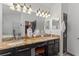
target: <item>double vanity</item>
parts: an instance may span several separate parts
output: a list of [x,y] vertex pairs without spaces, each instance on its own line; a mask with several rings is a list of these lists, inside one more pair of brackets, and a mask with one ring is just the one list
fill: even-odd
[[[26,36],[21,38],[22,39],[18,39],[9,41],[2,42],[0,45],[0,55],[5,56],[33,56],[33,54],[36,55],[34,53],[36,52],[32,51],[34,49],[40,47],[44,47],[45,49],[45,54],[43,54],[47,56],[54,55],[58,54],[59,50],[59,42],[60,36],[58,35],[52,34],[54,35],[48,35],[40,36],[32,37],[30,38]],[[51,46],[51,47],[50,48],[50,46]],[[50,51],[50,49],[51,49],[51,50]]]
[[[5,4],[2,4],[2,39],[0,43],[0,55],[3,56],[37,56],[41,55],[46,56],[51,56],[55,55],[55,56],[59,54],[59,52],[62,53],[62,51],[63,51],[61,46],[63,45],[61,44],[60,44],[62,40],[60,40],[60,33],[61,35],[60,31],[61,27],[60,26],[60,17],[56,16],[58,17],[52,17],[52,16],[48,18],[45,18],[38,16],[37,17],[35,12],[33,12],[30,14],[16,11],[12,10],[8,7],[11,7]],[[39,6],[42,4],[37,4],[35,5]],[[27,31],[30,27],[31,31]],[[36,6],[34,5],[33,5],[34,7]],[[31,35],[30,36],[30,37],[27,36]],[[26,34],[29,33],[31,34]],[[41,8],[40,6],[39,8]],[[37,7],[36,9],[38,9]]]

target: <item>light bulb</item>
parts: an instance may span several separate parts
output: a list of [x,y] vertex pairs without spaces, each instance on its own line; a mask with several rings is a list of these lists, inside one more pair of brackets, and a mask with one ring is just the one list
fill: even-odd
[[28,10],[28,14],[31,14],[30,10],[29,12]]
[[15,7],[13,3],[10,7],[11,10],[15,10]]
[[42,12],[38,11],[38,15],[39,14]]
[[41,15],[42,13],[42,17],[44,15],[44,11],[43,9]]
[[48,18],[48,14],[47,16],[44,17],[47,18]]
[[23,9],[24,14],[25,12],[27,11]]
[[42,16],[42,14],[38,15],[41,16]]
[[47,13],[45,13],[45,16],[47,16]]
[[42,16],[45,17],[45,15]]
[[41,9],[37,10],[36,16],[40,16],[40,12],[41,14],[40,10]]
[[37,16],[40,14],[36,13],[36,17]]
[[11,11],[12,10],[15,10],[14,6],[10,6]]
[[38,12],[37,13],[40,15],[41,11],[40,13],[40,9],[36,11]]
[[18,3],[16,7],[17,8],[21,8],[21,7]]
[[23,10],[27,10],[26,5],[25,7],[24,5]]
[[17,11],[21,11],[21,7],[18,3],[16,7],[17,9]]
[[30,4],[29,7],[28,7],[30,12],[32,12],[32,9]]
[[29,11],[32,12],[32,8],[29,8]]
[[42,12],[42,15],[44,15],[44,12]]

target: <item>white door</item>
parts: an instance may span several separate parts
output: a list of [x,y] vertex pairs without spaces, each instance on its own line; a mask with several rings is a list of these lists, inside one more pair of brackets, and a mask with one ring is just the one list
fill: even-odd
[[79,4],[76,4],[72,3],[74,4],[69,4],[68,7],[68,28],[67,35],[68,33],[67,38],[67,51],[72,54],[75,55],[79,55],[79,38],[78,40],[79,36]]

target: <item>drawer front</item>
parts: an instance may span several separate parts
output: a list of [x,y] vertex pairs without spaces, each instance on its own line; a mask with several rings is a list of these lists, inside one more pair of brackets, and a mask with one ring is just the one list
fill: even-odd
[[54,40],[50,41],[48,41],[48,44],[54,44]]
[[6,52],[8,53],[4,53],[0,54],[2,56],[11,56],[13,54],[10,52]]
[[11,49],[4,49],[6,50],[1,50],[0,53],[1,56],[7,56],[12,55]]
[[16,47],[16,54],[14,55],[19,56],[30,56],[31,54],[31,52],[30,47],[26,46],[18,46],[20,47]]
[[16,47],[16,52],[20,52],[25,51],[30,49],[30,47],[26,46],[18,46],[20,47]]
[[33,48],[38,47],[42,47],[47,45],[47,42],[40,42],[42,43],[37,43],[32,45]]
[[16,56],[31,56],[31,50],[20,50],[20,52],[18,52],[17,51]]
[[17,50],[17,52],[21,52],[29,50],[31,48],[25,48]]

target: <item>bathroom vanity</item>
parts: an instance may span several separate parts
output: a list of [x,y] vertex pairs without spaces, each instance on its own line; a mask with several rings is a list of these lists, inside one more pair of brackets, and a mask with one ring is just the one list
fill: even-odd
[[[23,38],[19,40],[15,40],[3,42],[0,44],[0,55],[5,56],[31,56],[31,52],[32,54],[31,49],[39,47],[44,47],[45,49],[45,56],[49,56],[58,54],[59,52],[59,42],[60,36],[58,35],[54,35],[50,36],[46,36],[40,37],[42,36],[29,38],[27,37],[23,37]],[[49,47],[49,46],[52,46],[51,51]],[[51,54],[51,52],[52,52],[52,53]]]

